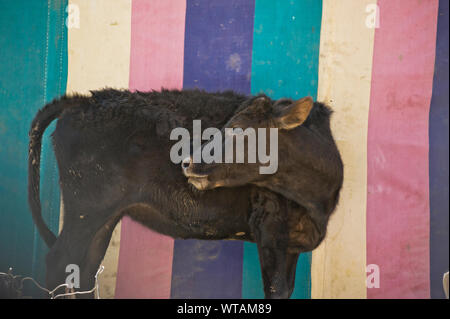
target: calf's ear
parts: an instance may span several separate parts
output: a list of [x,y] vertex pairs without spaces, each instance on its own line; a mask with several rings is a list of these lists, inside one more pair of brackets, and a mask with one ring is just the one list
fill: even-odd
[[275,119],[278,128],[281,129],[289,130],[299,126],[306,120],[312,108],[314,103],[312,98],[308,96],[300,99],[285,107],[276,114]]

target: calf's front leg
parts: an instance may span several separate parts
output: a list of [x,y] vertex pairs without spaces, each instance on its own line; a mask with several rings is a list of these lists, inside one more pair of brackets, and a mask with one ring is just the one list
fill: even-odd
[[250,227],[257,244],[262,274],[264,288],[265,298],[272,299],[289,298],[292,291],[289,286],[287,273],[288,263],[287,249],[289,240],[288,232],[287,213],[285,205],[285,201],[279,201],[277,195],[264,191],[260,191],[253,195],[252,209],[252,213],[249,221]]

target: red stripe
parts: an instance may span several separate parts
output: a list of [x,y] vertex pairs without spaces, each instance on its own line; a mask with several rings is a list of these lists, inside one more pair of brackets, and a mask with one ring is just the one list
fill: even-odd
[[429,225],[430,219],[429,204],[428,149],[428,117],[432,90],[438,2],[434,0],[422,1],[400,0],[379,0],[380,14],[380,26],[375,32],[375,37],[370,108],[369,115],[368,150],[367,242],[367,264],[378,264],[380,271],[380,288],[368,288],[368,298],[430,298],[429,277]]
[[[182,88],[183,80],[183,66],[185,19],[186,4],[185,0],[176,0],[172,1],[162,0],[133,0],[132,7],[132,17],[130,75],[129,85],[131,90],[146,90],[165,88]],[[156,233],[125,217],[122,222],[120,250],[116,289],[116,298],[170,298],[173,251],[173,239]]]

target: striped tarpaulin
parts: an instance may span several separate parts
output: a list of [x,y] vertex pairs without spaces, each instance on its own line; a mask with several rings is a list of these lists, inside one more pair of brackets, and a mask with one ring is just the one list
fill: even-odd
[[[448,104],[448,1],[376,0],[292,0],[280,1],[258,0],[69,0],[69,12],[79,14],[79,25],[68,28],[62,22],[67,3],[62,1],[22,8],[2,3],[0,44],[7,49],[1,52],[0,93],[5,104],[0,114],[0,158],[1,211],[0,236],[14,239],[3,248],[5,240],[0,241],[1,267],[17,264],[21,270],[43,275],[44,248],[34,235],[26,205],[26,183],[16,181],[26,179],[26,134],[29,123],[37,108],[64,90],[67,77],[67,92],[85,92],[107,86],[135,90],[196,87],[211,91],[231,89],[247,94],[265,93],[274,98],[311,96],[330,105],[334,111],[331,126],[344,162],[344,183],[339,204],[330,222],[326,239],[314,252],[301,255],[298,262],[294,298],[443,298],[442,276],[448,269]],[[263,293],[259,262],[255,244],[231,241],[176,240],[156,233],[125,217],[115,231],[103,263],[107,267],[100,284],[103,297],[130,298],[262,298]],[[49,223],[56,229],[58,205],[57,179],[47,141],[43,166],[43,201],[47,198],[44,214]],[[3,28],[4,20],[29,15],[27,28],[34,31],[27,34]],[[372,275],[379,270],[379,283],[366,283],[367,275]],[[27,77],[20,95],[12,87]],[[20,69],[26,59],[30,65]],[[24,233],[25,242],[16,236]]]

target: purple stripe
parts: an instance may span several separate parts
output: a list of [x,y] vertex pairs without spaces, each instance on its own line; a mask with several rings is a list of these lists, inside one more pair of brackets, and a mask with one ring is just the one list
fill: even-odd
[[[183,88],[190,88],[198,87],[210,91],[214,91],[231,89],[246,94],[250,94],[251,58],[253,27],[254,1],[242,0],[219,0],[215,1],[201,0],[187,0]],[[241,242],[188,240],[176,240],[174,246],[171,298],[241,298],[243,246]]]
[[443,273],[449,271],[449,152],[449,93],[448,89],[449,83],[449,4],[448,0],[440,0],[439,5],[436,50],[435,68],[432,98],[429,121],[429,166],[430,188],[430,270],[431,298],[445,298],[442,283],[442,279]]

